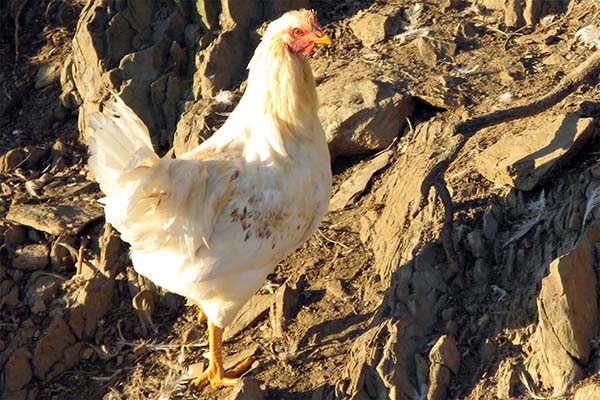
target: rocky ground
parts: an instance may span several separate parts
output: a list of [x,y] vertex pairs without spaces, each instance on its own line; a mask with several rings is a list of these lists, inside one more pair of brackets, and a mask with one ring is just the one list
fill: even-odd
[[[537,114],[483,129],[471,136],[444,175],[455,210],[450,238],[443,235],[444,209],[438,189],[420,190],[433,166],[458,140],[447,128],[457,121],[532,101],[560,86],[563,79],[600,51],[599,1],[490,0],[425,2],[393,1],[248,1],[188,1],[11,0],[0,3],[0,340],[1,392],[5,399],[383,399],[419,399],[600,398],[600,348],[597,275],[600,234],[599,100],[598,67],[562,101]],[[180,297],[161,291],[135,273],[117,233],[103,222],[99,190],[86,168],[86,113],[97,110],[108,89],[117,91],[150,127],[157,150],[178,154],[193,146],[220,126],[244,89],[245,67],[265,23],[289,8],[314,7],[335,45],[317,50],[311,59],[321,101],[320,113],[334,159],[334,196],[322,226],[310,241],[280,264],[226,332],[226,362],[255,352],[259,359],[237,388],[218,391],[186,385],[187,368],[200,368],[207,345],[203,326],[196,321],[196,309]]]

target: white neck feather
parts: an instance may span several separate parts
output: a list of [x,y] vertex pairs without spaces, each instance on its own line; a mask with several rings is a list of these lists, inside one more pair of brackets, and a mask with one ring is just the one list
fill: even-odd
[[277,35],[265,35],[249,64],[249,74],[247,88],[240,102],[226,123],[232,127],[241,128],[249,134],[253,147],[262,147],[261,143],[270,148],[269,152],[274,151],[282,156],[289,156],[289,146],[299,139],[312,140],[315,135],[323,136],[323,131],[317,115],[318,105],[315,83],[309,63],[304,56],[290,52]]

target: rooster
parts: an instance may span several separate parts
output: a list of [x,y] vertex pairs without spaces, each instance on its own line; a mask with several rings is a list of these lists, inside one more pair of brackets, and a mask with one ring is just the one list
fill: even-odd
[[307,57],[317,44],[331,44],[331,38],[323,32],[312,10],[290,11],[269,24],[249,64],[247,88],[238,105],[221,128],[202,144],[177,158],[159,158],[153,149],[146,126],[117,95],[106,104],[102,112],[89,115],[89,167],[105,196],[103,200],[106,218],[130,245],[132,262],[136,271],[167,290],[184,296],[200,307],[200,316],[206,318],[209,341],[209,367],[192,378],[196,384],[208,381],[215,388],[232,385],[252,365],[253,359],[246,360],[232,370],[224,372],[221,352],[223,328],[230,324],[240,309],[259,288],[278,262],[294,251],[315,232],[328,206],[331,188],[330,158],[324,132],[317,114],[318,103],[315,82]]

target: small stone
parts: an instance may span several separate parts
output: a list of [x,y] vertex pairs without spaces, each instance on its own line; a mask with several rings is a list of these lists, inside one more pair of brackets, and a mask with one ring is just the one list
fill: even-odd
[[525,0],[525,8],[523,16],[527,25],[534,25],[538,23],[541,15],[544,4],[544,0]]
[[249,378],[243,377],[237,382],[227,400],[264,400],[264,395],[260,387],[261,382],[253,378]]
[[10,308],[16,307],[19,303],[19,289],[16,285],[0,300],[0,304],[3,303]]
[[430,67],[436,67],[442,62],[451,62],[453,57],[456,52],[456,44],[452,42],[448,42],[423,36],[422,36],[414,40],[415,44],[423,62]]
[[40,89],[55,83],[57,83],[60,77],[60,71],[62,66],[62,62],[53,62],[41,66],[39,69],[36,77],[35,86],[36,89]]
[[498,222],[495,217],[492,209],[488,207],[485,211],[483,215],[483,235],[485,239],[491,240],[495,239],[498,232],[498,228],[499,226]]
[[223,340],[227,341],[232,338],[244,329],[254,324],[270,310],[271,306],[275,300],[275,295],[265,295],[257,294],[252,297],[242,308],[232,323],[226,327],[223,333]]
[[335,280],[330,280],[326,282],[325,286],[326,288],[326,292],[330,294],[336,298],[341,299],[346,298],[347,294],[344,288],[343,289],[342,281],[338,279],[333,279]]
[[472,253],[475,257],[479,258],[483,258],[487,255],[487,251],[481,230],[476,229],[467,234],[467,242]]
[[81,358],[85,360],[89,360],[93,356],[94,352],[91,348],[88,347],[84,349],[81,354]]
[[478,258],[475,262],[473,270],[473,280],[479,284],[486,285],[489,283],[490,273],[490,269],[489,265],[485,259]]
[[46,307],[45,303],[41,300],[37,299],[31,308],[31,311],[36,314],[40,314],[45,312],[46,311]]
[[430,368],[429,375],[430,385],[427,394],[427,400],[445,400],[447,397],[447,392],[450,382],[451,377],[451,373],[449,369],[442,365],[437,363],[433,363]]
[[505,26],[513,28],[519,28],[524,26],[525,22],[523,16],[523,12],[520,0],[507,0],[505,3]]
[[330,201],[328,211],[339,211],[349,204],[353,204],[365,190],[373,175],[388,165],[392,155],[392,151],[385,151],[382,153],[370,160],[359,168],[347,179],[342,183],[337,191]]
[[26,271],[32,271],[45,269],[49,262],[49,252],[47,246],[43,244],[34,244],[32,245],[28,245],[22,248],[16,250],[16,255],[13,261],[13,266],[14,268]]
[[202,336],[201,332],[199,330],[196,326],[192,325],[183,332],[182,339],[184,344],[190,344],[198,342]]
[[444,321],[449,321],[453,319],[455,314],[456,313],[454,308],[447,308],[443,310],[441,314],[443,322]]
[[456,336],[458,333],[458,324],[456,321],[452,320],[451,320],[447,322],[445,326],[445,333],[449,335]]
[[457,375],[460,363],[460,354],[458,350],[455,338],[449,335],[442,335],[434,345],[429,354],[430,363],[436,364],[435,363],[443,365],[448,368],[453,373]]
[[15,249],[24,243],[26,236],[25,230],[22,226],[18,225],[14,225],[7,228],[4,233],[4,243],[7,248],[11,250]]
[[81,357],[80,356],[82,352],[81,350],[83,347],[83,342],[78,342],[73,345],[69,347],[64,350],[65,367],[68,369],[75,367],[79,362]]
[[6,379],[6,388],[8,392],[14,392],[18,391],[27,385],[32,380],[32,370],[29,362],[30,354],[25,348],[20,348],[14,352],[9,359],[5,367]]
[[351,21],[350,26],[354,34],[364,45],[369,47],[386,39],[400,32],[401,26],[400,16],[398,12],[399,8],[389,14],[371,13],[364,13]]
[[[47,333],[38,343],[34,351],[32,363],[35,376],[43,381],[51,371],[59,371],[61,366],[56,364],[62,364],[63,358],[63,352],[66,348],[75,343],[75,338],[67,325],[61,315],[57,315],[52,322]],[[62,368],[64,371],[64,363]]]
[[26,160],[27,154],[24,150],[20,149],[13,149],[8,151],[0,157],[0,170],[4,173],[10,173],[19,166]]
[[23,271],[19,270],[14,270],[12,276],[15,283],[18,283],[24,278],[25,274]]

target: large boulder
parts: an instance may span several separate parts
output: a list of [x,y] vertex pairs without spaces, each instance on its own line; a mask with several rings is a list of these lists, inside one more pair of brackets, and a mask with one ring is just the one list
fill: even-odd
[[318,90],[320,101],[319,115],[324,128],[332,157],[354,155],[376,151],[386,148],[400,133],[406,122],[406,118],[411,115],[414,108],[413,100],[409,94],[398,91],[390,84],[365,78],[357,81],[353,73],[354,69],[348,67],[318,86]]

